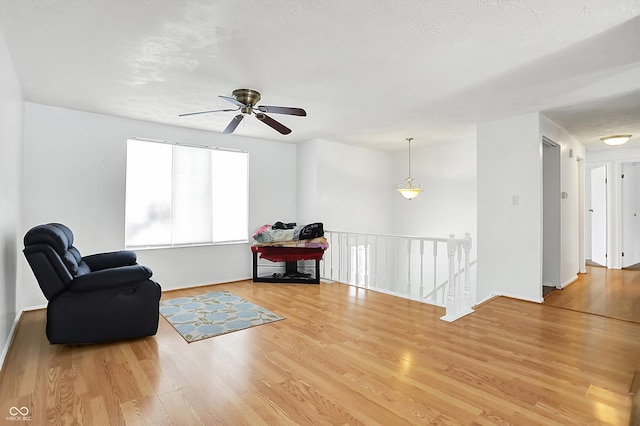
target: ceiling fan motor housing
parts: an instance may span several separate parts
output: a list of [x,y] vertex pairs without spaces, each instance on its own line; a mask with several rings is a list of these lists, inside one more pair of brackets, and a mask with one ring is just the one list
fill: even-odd
[[232,96],[238,101],[246,106],[241,108],[241,111],[246,114],[250,114],[252,112],[252,108],[260,101],[261,97],[260,93],[254,90],[250,89],[237,89],[232,92]]

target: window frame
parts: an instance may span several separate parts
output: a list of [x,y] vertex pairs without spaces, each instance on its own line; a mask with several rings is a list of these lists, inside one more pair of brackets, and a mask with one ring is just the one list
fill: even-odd
[[[247,244],[249,241],[249,216],[250,210],[249,206],[250,198],[250,153],[246,150],[215,146],[160,140],[131,136],[126,138],[125,159],[125,167],[124,232],[125,248],[129,250],[143,250],[166,249],[193,247],[202,247],[226,245]],[[212,151],[220,151],[245,154],[246,164],[246,214],[244,226],[245,232],[245,238],[241,239],[195,243],[148,244],[140,245],[129,245],[127,239],[127,171],[129,158],[128,147],[129,140],[169,145],[174,146],[200,149]],[[172,174],[172,188],[173,186],[173,172]]]

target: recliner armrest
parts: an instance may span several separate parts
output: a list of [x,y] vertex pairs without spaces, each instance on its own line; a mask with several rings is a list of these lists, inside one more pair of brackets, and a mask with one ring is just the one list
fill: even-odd
[[137,255],[134,251],[124,250],[118,251],[104,253],[100,253],[86,256],[81,259],[85,261],[92,271],[97,271],[105,269],[131,265],[135,265],[137,260]]
[[89,292],[95,290],[107,288],[113,288],[124,285],[131,284],[147,280],[152,276],[152,272],[148,267],[140,265],[125,266],[97,271],[85,274],[77,277],[68,285],[68,291],[73,292]]

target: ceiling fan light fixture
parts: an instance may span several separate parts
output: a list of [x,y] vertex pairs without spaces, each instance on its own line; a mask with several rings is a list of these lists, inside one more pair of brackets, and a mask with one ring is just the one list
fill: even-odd
[[408,142],[409,146],[408,156],[409,160],[409,170],[408,177],[405,179],[406,183],[401,183],[396,186],[397,191],[406,199],[411,200],[415,198],[424,190],[420,188],[420,184],[413,182],[413,178],[411,176],[411,156],[410,145],[412,138],[405,138]]
[[624,134],[626,135],[614,135],[600,138],[604,143],[611,146],[615,146],[622,145],[629,141],[629,139],[633,136],[629,134]]

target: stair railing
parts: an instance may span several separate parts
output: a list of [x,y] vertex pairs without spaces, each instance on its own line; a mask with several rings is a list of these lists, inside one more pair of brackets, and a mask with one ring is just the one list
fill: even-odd
[[[457,239],[453,233],[448,238],[432,237],[422,237],[330,231],[324,231],[330,246],[321,262],[320,271],[322,279],[340,282],[446,308],[446,314],[441,319],[448,321],[453,321],[472,312],[471,288],[473,284],[471,266],[477,262],[470,260],[472,241],[468,232],[463,239]],[[445,248],[447,256],[442,255]]]

